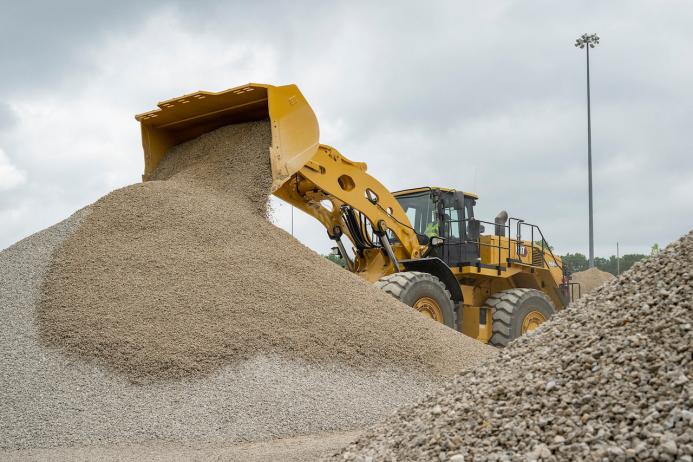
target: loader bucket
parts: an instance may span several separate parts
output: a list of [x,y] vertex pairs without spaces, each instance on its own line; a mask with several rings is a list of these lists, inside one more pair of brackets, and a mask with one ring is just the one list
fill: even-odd
[[304,165],[317,151],[319,144],[319,129],[316,116],[296,85],[277,86],[253,83],[216,93],[201,91],[158,103],[158,109],[135,116],[141,125],[145,164],[142,180],[146,182],[168,150],[174,146],[226,125],[269,119],[272,132],[272,144],[267,152],[271,159],[272,175],[272,193],[276,190]]

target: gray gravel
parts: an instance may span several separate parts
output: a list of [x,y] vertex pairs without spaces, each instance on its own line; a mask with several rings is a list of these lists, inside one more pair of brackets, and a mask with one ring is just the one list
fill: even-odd
[[385,368],[378,373],[352,369],[341,365],[324,364],[319,367],[276,357],[257,357],[198,380],[187,380],[149,385],[134,385],[124,377],[87,362],[71,359],[57,351],[42,347],[38,342],[35,321],[35,303],[40,283],[54,249],[88,213],[88,208],[66,220],[20,242],[0,253],[0,390],[0,448],[28,448],[128,444],[153,440],[179,442],[220,442],[256,440],[326,431],[352,429],[377,420],[397,407],[422,395],[436,385],[424,378],[399,370]]
[[157,442],[145,444],[135,444],[108,446],[70,447],[43,449],[26,449],[0,450],[0,460],[10,460],[14,462],[56,462],[60,461],[73,462],[137,462],[206,461],[243,462],[313,462],[343,446],[357,437],[359,432],[326,433],[268,441],[244,443],[225,442],[221,443],[204,443],[186,444]]
[[171,162],[165,162],[161,180],[133,185],[111,193],[69,219],[15,245],[0,254],[0,448],[21,449],[60,448],[53,456],[69,454],[62,449],[122,445],[233,443],[350,430],[376,422],[405,403],[419,398],[459,371],[496,351],[428,319],[315,253],[265,220],[265,206],[268,193],[268,125],[263,123],[225,127],[179,147]]
[[693,307],[693,236],[691,232],[656,256],[637,264],[621,277],[606,284],[557,315],[530,335],[520,338],[480,368],[462,373],[444,388],[415,405],[407,406],[334,456],[334,460],[438,460],[442,461],[483,460],[497,461],[576,460],[620,461],[633,460],[688,461],[693,460]]

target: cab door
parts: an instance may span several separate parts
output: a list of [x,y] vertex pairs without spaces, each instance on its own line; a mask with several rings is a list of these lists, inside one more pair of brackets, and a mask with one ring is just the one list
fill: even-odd
[[478,233],[475,233],[474,225],[470,226],[470,221],[474,220],[473,211],[473,203],[466,200],[471,198],[465,198],[462,192],[452,192],[446,194],[442,202],[443,207],[440,214],[441,224],[441,237],[446,238],[443,246],[442,259],[450,266],[462,266],[475,265],[480,255],[478,239]]

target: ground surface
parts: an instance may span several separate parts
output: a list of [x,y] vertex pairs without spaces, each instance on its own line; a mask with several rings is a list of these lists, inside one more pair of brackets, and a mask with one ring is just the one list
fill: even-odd
[[69,461],[134,462],[145,460],[152,462],[177,460],[202,461],[221,460],[231,462],[268,462],[272,461],[293,462],[312,462],[333,452],[357,437],[359,432],[342,432],[340,433],[329,433],[251,443],[231,444],[205,444],[183,445],[171,443],[84,447],[41,449],[9,450],[0,450],[0,459],[21,462],[48,461]]

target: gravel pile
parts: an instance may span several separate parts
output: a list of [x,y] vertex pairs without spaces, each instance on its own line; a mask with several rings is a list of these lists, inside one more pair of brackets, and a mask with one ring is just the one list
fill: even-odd
[[[583,296],[593,291],[603,284],[615,278],[615,276],[608,272],[602,271],[595,267],[583,271],[574,273],[571,276],[571,282],[575,282],[580,284],[580,294]],[[575,292],[575,296],[578,297],[578,292],[576,288]]]
[[438,460],[442,461],[483,460],[499,461],[564,460],[632,460],[691,461],[693,456],[693,384],[692,380],[693,354],[693,236],[691,232],[656,256],[635,265],[631,270],[575,303],[532,334],[518,339],[479,369],[463,372],[444,388],[413,406],[407,406],[336,455],[334,460]]
[[335,362],[361,368],[397,367],[435,376],[450,376],[469,364],[477,362],[488,348],[422,316],[356,276],[321,257],[266,220],[265,212],[271,181],[268,151],[271,138],[268,122],[225,127],[176,148],[153,177],[160,180],[133,185],[110,193],[91,206],[89,215],[55,255],[43,287],[38,319],[42,340],[77,357],[94,360],[139,382],[199,375],[259,354],[284,355],[310,363]]
[[153,181],[117,190],[66,221],[22,241],[0,253],[0,425],[0,448],[41,448],[165,442],[180,443],[251,441],[357,428],[377,421],[403,404],[414,401],[466,366],[475,366],[493,350],[425,318],[313,252],[266,220],[268,128],[266,122],[222,128],[174,150]]

